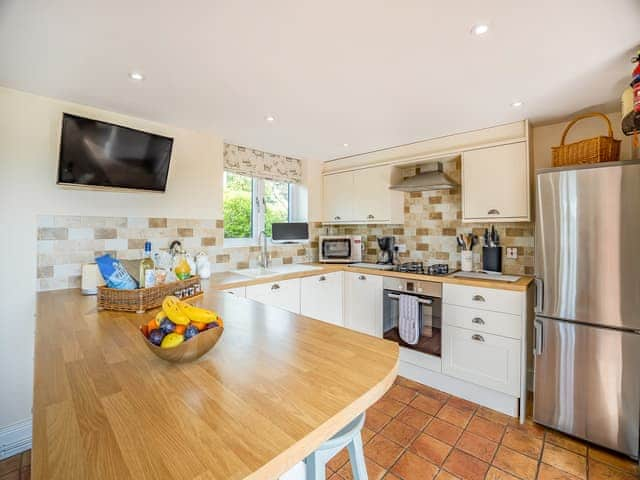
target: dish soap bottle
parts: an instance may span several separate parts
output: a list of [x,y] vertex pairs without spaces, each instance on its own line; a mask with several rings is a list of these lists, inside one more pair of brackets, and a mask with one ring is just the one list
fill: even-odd
[[176,276],[179,280],[185,280],[191,277],[191,268],[188,261],[184,250],[181,250],[176,256],[175,263],[174,272]]
[[151,243],[146,240],[144,250],[144,256],[140,263],[140,268],[139,275],[140,273],[139,282],[140,288],[146,288],[151,287],[155,285],[155,266],[154,262],[151,257]]

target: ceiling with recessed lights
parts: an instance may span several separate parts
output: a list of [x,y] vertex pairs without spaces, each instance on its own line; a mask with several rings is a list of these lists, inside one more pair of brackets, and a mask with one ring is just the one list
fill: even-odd
[[[320,160],[335,158],[449,134],[529,118],[538,123],[559,119],[588,108],[615,108],[632,70],[630,58],[639,44],[640,4],[637,0],[545,0],[529,1],[499,0],[446,2],[439,0],[371,0],[306,2],[301,0],[245,1],[195,0],[184,2],[158,0],[93,2],[84,0],[1,0],[0,5],[0,85],[90,105],[187,128],[212,131],[232,142],[281,154]],[[132,80],[132,73],[140,74],[142,80]]]

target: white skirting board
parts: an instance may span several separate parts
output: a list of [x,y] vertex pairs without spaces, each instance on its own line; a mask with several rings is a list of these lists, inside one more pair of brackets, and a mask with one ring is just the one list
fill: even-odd
[[7,458],[30,449],[32,445],[32,420],[29,418],[17,423],[4,427],[0,428],[0,460]]
[[510,416],[517,417],[519,412],[519,403],[517,398],[505,394],[463,381],[447,375],[420,367],[411,363],[400,361],[399,366],[398,374],[409,379],[470,401],[498,411]]

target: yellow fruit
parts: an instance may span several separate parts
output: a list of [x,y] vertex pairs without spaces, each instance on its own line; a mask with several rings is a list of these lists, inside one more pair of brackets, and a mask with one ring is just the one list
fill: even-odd
[[158,326],[159,326],[163,319],[166,318],[167,318],[167,316],[165,312],[161,310],[160,313],[159,311],[155,317],[155,321],[157,325]]
[[179,307],[183,313],[187,315],[189,319],[193,322],[202,323],[208,323],[216,320],[218,316],[215,312],[197,307],[194,306],[185,302],[180,302]]
[[168,333],[163,339],[161,343],[161,348],[172,348],[177,346],[181,344],[184,340],[184,336],[180,334],[176,333]]
[[189,317],[181,310],[180,306],[180,301],[177,297],[173,296],[168,296],[163,300],[162,307],[163,311],[172,322],[179,325],[188,325],[190,322]]

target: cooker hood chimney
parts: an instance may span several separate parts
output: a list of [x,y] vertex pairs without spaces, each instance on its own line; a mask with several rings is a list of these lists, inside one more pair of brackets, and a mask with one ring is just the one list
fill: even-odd
[[[393,190],[409,192],[443,190],[451,190],[459,185],[445,174],[441,162],[434,162],[420,169],[423,170],[414,176],[405,178],[399,184],[390,186],[389,189]],[[426,168],[430,169],[425,171]]]

